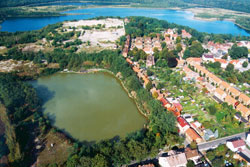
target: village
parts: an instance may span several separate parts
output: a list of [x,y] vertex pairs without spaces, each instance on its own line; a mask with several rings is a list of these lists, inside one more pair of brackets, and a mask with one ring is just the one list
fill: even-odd
[[[179,134],[185,138],[184,145],[187,147],[181,151],[172,150],[167,152],[162,151],[159,155],[158,160],[159,165],[165,167],[182,166],[186,166],[190,159],[197,166],[207,165],[202,162],[202,156],[205,155],[207,150],[214,149],[221,145],[225,145],[230,150],[234,153],[233,158],[246,163],[250,166],[250,151],[248,148],[250,145],[250,135],[247,135],[244,131],[245,128],[249,127],[250,111],[249,107],[250,103],[249,91],[244,92],[235,85],[225,81],[205,68],[204,64],[210,62],[217,62],[221,63],[221,68],[225,69],[228,64],[232,64],[238,70],[242,72],[250,69],[250,66],[243,67],[243,62],[249,62],[250,54],[245,58],[234,60],[228,56],[223,60],[223,56],[228,55],[228,51],[233,45],[233,43],[224,43],[224,44],[209,42],[206,44],[202,44],[203,48],[207,49],[209,53],[205,53],[200,57],[190,57],[185,60],[183,57],[186,46],[183,41],[192,37],[192,35],[183,29],[180,34],[174,29],[169,29],[152,38],[150,37],[138,37],[132,38],[128,35],[122,52],[125,59],[143,82],[144,88],[147,88],[147,85],[152,84],[150,91],[153,97],[160,101],[165,108],[176,116],[177,120],[177,125],[179,130]],[[238,128],[242,128],[240,135],[232,134],[232,137],[226,137],[220,134],[219,134],[218,130],[213,131],[207,127],[204,126],[197,118],[193,118],[197,113],[199,111],[187,112],[184,110],[191,105],[198,106],[193,98],[191,103],[183,102],[184,96],[172,97],[167,88],[157,89],[157,84],[160,79],[156,76],[148,76],[147,70],[153,71],[155,64],[154,51],[162,51],[162,43],[165,42],[168,49],[172,50],[176,48],[176,40],[181,40],[180,42],[182,49],[178,54],[179,58],[176,59],[178,63],[176,69],[183,75],[182,80],[195,86],[201,92],[205,90],[205,95],[215,103],[221,104],[226,103],[234,110],[234,114],[232,114],[232,121],[245,124]],[[135,48],[144,51],[147,55],[146,61],[144,61],[145,65],[138,61],[133,61],[134,58],[128,53]],[[241,47],[244,46],[250,49],[250,42],[246,41],[240,41],[236,44]],[[214,143],[205,148],[201,147],[207,143],[214,140]],[[190,146],[194,144],[198,145],[194,149],[190,149]],[[250,85],[247,83],[243,84],[249,89]],[[152,164],[148,164],[144,167],[155,166]],[[222,141],[215,142],[222,137],[224,137]],[[229,161],[226,165],[230,166]],[[204,113],[201,116],[206,117]],[[178,91],[183,92],[180,88]],[[160,36],[164,36],[163,40]],[[208,158],[205,159],[209,162]]]

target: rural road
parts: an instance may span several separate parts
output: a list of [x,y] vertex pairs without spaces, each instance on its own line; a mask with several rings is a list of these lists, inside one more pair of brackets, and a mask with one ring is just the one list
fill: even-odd
[[198,145],[198,149],[201,151],[207,150],[215,148],[221,144],[226,144],[227,141],[233,139],[240,138],[245,140],[246,136],[247,133],[245,132],[237,134],[234,135],[221,138],[211,141],[199,144]]

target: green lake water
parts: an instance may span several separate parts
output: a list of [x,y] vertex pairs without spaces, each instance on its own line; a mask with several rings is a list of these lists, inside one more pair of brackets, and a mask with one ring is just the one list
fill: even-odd
[[37,89],[39,95],[45,102],[43,106],[45,114],[47,114],[55,126],[63,130],[76,139],[91,141],[96,141],[114,137],[118,135],[123,137],[128,133],[141,129],[146,121],[144,117],[139,112],[133,100],[129,98],[126,92],[122,87],[118,80],[113,76],[107,73],[85,74],[65,74],[59,73],[51,76],[39,78],[37,81],[32,82],[33,86]]

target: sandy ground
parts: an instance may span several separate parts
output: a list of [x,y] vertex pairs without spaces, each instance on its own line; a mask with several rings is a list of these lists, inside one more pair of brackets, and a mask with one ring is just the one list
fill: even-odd
[[11,60],[1,61],[0,62],[0,72],[10,72],[23,70],[25,68],[34,68],[35,64],[34,66],[33,62],[27,61],[17,61],[10,59]]
[[[107,18],[109,19],[97,20],[83,20],[71,22],[68,22],[64,23],[63,27],[68,31],[72,31],[73,30],[68,27],[75,27],[77,31],[81,31],[81,34],[79,38],[83,43],[86,43],[79,48],[98,46],[99,47],[112,49],[116,47],[115,43],[121,36],[125,35],[125,31],[124,24],[123,20],[117,19]],[[90,30],[86,30],[82,29],[82,26],[89,26],[91,27],[99,25],[104,25],[106,26],[100,29],[96,29],[94,28]],[[90,46],[89,46],[85,44],[89,42],[90,42]]]
[[[250,14],[248,13],[241,12],[224,9],[216,8],[188,8],[190,9],[186,9],[186,11],[190,11],[190,12],[194,13],[194,19],[200,20],[211,21],[219,20],[216,18],[223,16],[230,16],[230,18],[226,18],[225,20],[232,21],[234,22],[236,18],[237,17],[242,16],[246,17],[250,17]],[[216,17],[212,18],[207,18],[197,17],[198,14],[206,14],[213,15]]]

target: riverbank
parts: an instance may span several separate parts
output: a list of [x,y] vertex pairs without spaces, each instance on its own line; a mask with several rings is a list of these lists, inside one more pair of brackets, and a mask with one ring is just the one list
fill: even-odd
[[97,68],[95,68],[91,69],[87,69],[83,71],[75,71],[63,72],[63,71],[59,73],[69,73],[84,74],[88,74],[101,72],[110,74],[111,75],[118,80],[123,89],[124,89],[129,97],[130,98],[131,98],[136,105],[137,108],[140,114],[148,120],[148,116],[147,114],[143,112],[143,110],[140,105],[139,105],[137,101],[138,99],[132,95],[133,94],[129,92],[129,91],[125,85],[125,84],[121,79],[118,73],[116,76],[112,71],[111,71],[107,69]]

